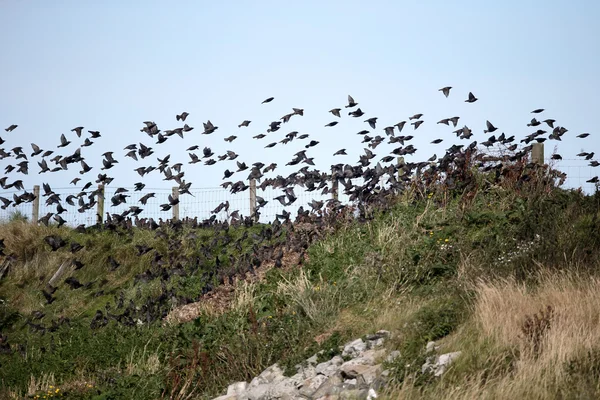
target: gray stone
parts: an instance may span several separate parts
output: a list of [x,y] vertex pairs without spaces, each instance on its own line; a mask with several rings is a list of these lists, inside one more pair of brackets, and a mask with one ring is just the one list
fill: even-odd
[[374,365],[376,364],[386,356],[386,352],[383,348],[379,350],[368,350],[364,352],[359,356],[348,361],[344,364],[350,363],[351,364]]
[[437,357],[432,356],[427,358],[425,363],[422,367],[422,373],[431,372],[436,376],[440,376],[444,373],[447,368],[456,358],[460,356],[461,352],[461,351],[443,354]]
[[357,378],[358,385],[362,388],[367,388],[371,386],[380,376],[383,369],[381,365],[377,365],[373,366],[368,366],[367,369],[362,371]]
[[310,364],[315,365],[318,363],[318,358],[317,353],[306,360],[306,361],[310,366]]
[[346,379],[343,383],[342,388],[345,390],[355,389],[357,386],[357,379],[353,378],[355,379]]
[[238,396],[236,395],[231,395],[225,394],[227,395],[220,396],[213,399],[214,400],[238,400]]
[[385,361],[389,363],[393,362],[396,359],[401,355],[400,351],[396,350],[395,350],[391,352],[390,352]]
[[435,342],[433,341],[429,341],[426,346],[426,353],[429,353],[435,351]]
[[434,374],[436,375],[434,376],[441,376],[449,365],[457,358],[461,355],[461,351],[456,351],[458,352],[447,353],[439,356],[438,360],[437,361],[438,366],[437,370]]
[[346,390],[344,391],[340,394],[340,399],[349,400],[366,400],[368,396],[368,390],[366,389],[354,389],[350,390]]
[[359,364],[354,364],[350,362],[346,362],[340,367],[340,371],[343,378],[348,379],[352,379],[356,378],[364,372],[368,370],[371,366]]
[[368,340],[367,343],[367,347],[370,349],[380,347],[384,345],[384,338],[380,338],[378,339],[372,340]]
[[313,377],[304,381],[301,386],[299,390],[299,394],[306,397],[311,397],[328,378],[324,375],[317,375]]
[[386,330],[380,330],[374,334],[370,334],[366,335],[366,339],[369,340],[374,340],[382,338],[387,338],[390,336],[390,332]]
[[283,371],[277,364],[273,364],[273,365],[264,370],[259,376],[259,378],[263,380],[266,383],[270,383],[274,382],[279,381],[285,378]]
[[244,381],[245,382],[237,382],[229,385],[227,389],[227,395],[238,395],[242,393],[247,389],[248,385],[248,383]]
[[353,358],[358,356],[361,353],[366,350],[367,347],[365,342],[361,339],[356,339],[356,340],[345,345],[342,354],[342,356],[349,356]]
[[344,362],[342,357],[338,356],[334,356],[331,360],[318,364],[315,368],[316,374],[321,374],[326,376],[330,376],[336,373],[340,365]]
[[341,394],[343,381],[339,374],[337,374],[327,378],[327,380],[318,388],[316,392],[313,393],[312,398],[319,398],[328,395],[337,395]]

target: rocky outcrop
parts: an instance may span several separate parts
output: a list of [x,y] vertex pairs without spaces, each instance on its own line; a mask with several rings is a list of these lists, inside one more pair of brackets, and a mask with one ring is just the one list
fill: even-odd
[[[315,354],[296,367],[296,374],[287,378],[277,363],[266,369],[249,383],[245,382],[237,382],[228,386],[226,394],[212,400],[266,400],[270,399],[293,400],[323,400],[344,399],[371,400],[377,398],[377,394],[386,384],[390,371],[383,368],[383,361],[391,362],[401,354],[397,351],[388,352],[382,347],[390,332],[382,330],[367,336],[363,339],[356,339],[340,348],[341,354],[323,362],[318,362],[319,354]],[[461,352],[429,357],[422,369],[423,373],[432,373],[437,376],[441,375],[447,367]],[[428,352],[436,351],[435,343],[431,342],[427,348]]]

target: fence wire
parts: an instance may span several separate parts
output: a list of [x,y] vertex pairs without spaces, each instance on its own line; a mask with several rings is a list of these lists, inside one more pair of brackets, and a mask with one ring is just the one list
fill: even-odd
[[[191,189],[191,194],[179,194],[178,215],[179,219],[196,218],[200,221],[215,215],[218,220],[228,219],[236,210],[241,217],[251,216],[250,189],[232,194],[228,189],[220,188]],[[151,218],[157,221],[171,219],[174,215],[173,208],[163,212],[161,205],[169,203],[168,197],[173,194],[173,189],[161,188],[144,188],[142,192],[129,187],[124,194],[126,203],[114,205],[112,201],[116,188],[105,187],[103,220],[106,220],[106,214],[121,214],[133,206],[141,207],[139,218]],[[268,187],[263,190],[257,183],[256,196],[267,202],[259,209],[259,221],[265,223],[271,222],[285,211],[290,213],[294,217],[301,206],[305,210],[311,210],[310,202],[325,202],[333,197],[331,192],[332,186],[330,182],[327,186],[329,193],[323,194],[323,188],[310,191],[303,187],[297,186],[293,187],[293,193],[297,200],[290,204],[287,196],[283,204],[275,198],[285,194],[284,189]],[[84,225],[88,226],[97,223],[98,204],[94,205],[88,209],[82,209],[79,202],[81,197],[85,203],[89,203],[91,189],[84,194],[71,188],[52,188],[59,197],[61,205],[66,210],[59,215],[71,226]],[[567,177],[563,187],[574,189],[581,188],[585,193],[592,194],[596,189],[596,184],[585,182],[597,175],[600,169],[589,166],[589,162],[581,160],[546,160],[555,168],[566,173]],[[0,208],[0,220],[5,221],[19,217],[31,220],[33,215],[33,202],[16,205],[12,204],[7,207]],[[47,215],[57,213],[57,204],[47,204],[49,198],[40,193],[38,217],[42,218]],[[350,197],[344,193],[344,186],[340,183],[338,187],[338,200],[343,204],[351,204]],[[23,192],[17,191],[0,192],[0,196],[11,200]],[[229,202],[229,207],[216,213],[213,212],[224,202]],[[154,192],[154,197],[149,197],[145,205],[140,203],[140,199]],[[359,185],[363,183],[362,179],[353,179],[352,184]],[[67,203],[68,198],[74,205]],[[54,222],[52,216],[49,222]],[[27,190],[32,193],[33,188]]]

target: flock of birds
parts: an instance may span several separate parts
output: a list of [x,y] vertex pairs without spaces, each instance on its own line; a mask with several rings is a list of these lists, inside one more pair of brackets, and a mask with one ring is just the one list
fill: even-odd
[[[261,190],[270,187],[282,190],[282,194],[272,199],[287,207],[297,200],[293,187],[302,186],[309,192],[318,190],[325,196],[331,189],[327,184],[334,178],[342,184],[351,201],[360,200],[361,195],[372,190],[385,175],[390,186],[400,186],[402,178],[395,179],[399,167],[409,177],[414,170],[426,167],[445,170],[456,154],[467,149],[475,149],[479,142],[474,141],[467,145],[454,145],[446,150],[446,155],[439,160],[434,156],[423,162],[406,163],[400,166],[395,161],[399,156],[412,155],[417,150],[410,142],[415,136],[401,133],[409,122],[415,132],[424,122],[422,113],[417,113],[398,123],[377,129],[377,117],[365,118],[366,128],[357,133],[366,146],[356,165],[340,163],[323,172],[316,169],[314,159],[308,152],[320,142],[308,134],[300,134],[296,131],[288,132],[283,138],[263,146],[269,148],[301,140],[307,142],[285,166],[302,165],[297,171],[284,177],[265,178],[265,174],[276,170],[278,164],[258,162],[251,164],[238,160],[239,155],[230,149],[221,155],[216,155],[210,147],[197,145],[186,148],[189,156],[188,164],[202,163],[207,166],[235,160],[237,168],[226,168],[223,173],[223,187],[235,193],[247,190],[249,179],[259,180]],[[79,164],[79,175],[69,182],[75,186],[94,170],[82,155],[82,149],[91,145],[102,136],[99,131],[87,130],[88,135],[72,154],[63,155],[31,143],[32,152],[28,156],[22,145],[10,149],[0,148],[0,160],[15,160],[4,168],[5,175],[0,179],[0,185],[4,190],[15,189],[24,192],[11,198],[0,196],[1,209],[34,201],[36,195],[25,190],[22,179],[9,180],[9,174],[29,174],[30,158],[38,157],[39,174],[66,171],[71,164]],[[42,186],[46,206],[56,206],[56,212],[48,213],[37,221],[47,225],[52,219],[61,226],[67,222],[60,215],[67,211],[66,206],[75,206],[80,214],[94,208],[102,191],[93,183],[108,185],[114,180],[108,173],[120,162],[112,150],[102,154],[101,167],[96,179],[89,179],[76,195],[70,194],[63,200],[46,182]],[[495,134],[497,128],[488,120],[483,134],[492,134],[478,145],[488,147],[501,145],[514,153],[512,160],[525,156],[531,149],[533,141],[560,140],[568,130],[561,126],[555,126],[555,120],[550,118],[539,121],[534,117],[527,126],[536,130],[521,140],[524,146],[520,148],[514,136]],[[184,161],[174,162],[169,154],[163,158],[157,158],[158,164],[141,166],[134,169],[141,179],[135,185],[134,191],[144,191],[144,177],[152,173],[161,173],[165,180],[177,183],[180,195],[190,194],[191,183],[185,180]],[[185,122],[191,113],[183,112],[175,117],[183,126],[162,131],[154,121],[145,121],[141,131],[156,140],[155,145],[164,143],[175,135],[182,137],[195,129]],[[152,192],[140,197],[139,202],[118,215],[107,213],[107,218],[122,221],[133,216],[136,225],[140,226],[152,221],[138,218],[147,202],[157,194]],[[139,141],[125,146],[123,155],[140,163],[154,154],[154,148]],[[304,109],[294,107],[291,112],[270,123],[265,132],[252,137],[258,140],[270,137],[292,118],[304,116]],[[440,119],[437,123],[458,128],[452,132],[459,138],[468,140],[475,134],[468,126],[458,127],[459,116]],[[110,199],[110,207],[125,204],[130,196],[128,188],[118,187]],[[349,109],[348,116],[358,118],[366,115],[352,96],[348,96],[348,101],[344,108]],[[386,140],[388,144],[397,146],[374,166],[375,149]],[[219,212],[224,211],[235,220],[240,218],[239,211],[229,210],[230,204],[226,200],[213,211],[213,223]],[[342,117],[342,108],[334,108],[328,111],[337,119],[323,125],[328,128],[336,126]],[[162,211],[167,211],[180,202],[178,196],[169,195],[167,201],[159,206]],[[213,135],[219,128],[209,120],[203,124],[202,135]],[[75,139],[62,134],[57,149],[66,149]],[[592,168],[600,165],[592,153],[583,152],[577,155],[590,161]],[[260,215],[260,211],[269,201],[258,196],[256,212]],[[309,205],[316,213],[324,207],[323,202],[313,201]],[[79,126],[70,130],[80,139],[86,130]],[[235,175],[248,171],[248,176],[236,181],[229,180]],[[479,99],[470,91],[465,102],[474,103]],[[439,89],[445,97],[450,97],[451,86]],[[347,155],[346,148],[333,152],[334,157]],[[13,123],[4,130],[10,134],[19,126]],[[353,178],[364,178],[364,183],[359,185],[352,184]],[[249,127],[251,120],[244,120],[237,128]],[[238,138],[234,134],[223,139],[230,143]],[[270,96],[261,103],[268,104],[275,99]],[[437,138],[431,144],[439,144],[445,139]],[[531,111],[536,115],[542,113],[543,108]],[[590,133],[581,133],[577,138],[586,138]],[[593,177],[588,183],[596,183],[599,177]],[[561,159],[560,154],[553,154],[552,159]],[[541,127],[543,123],[551,133]],[[0,137],[0,146],[5,141]]]
[[[126,204],[130,207],[121,213],[107,213],[107,218],[99,228],[113,231],[121,235],[133,235],[132,228],[150,229],[169,244],[165,255],[150,247],[136,245],[138,257],[150,254],[148,269],[136,277],[136,282],[148,282],[155,279],[161,279],[162,294],[136,306],[131,298],[128,304],[122,292],[115,295],[114,305],[98,311],[90,323],[92,328],[106,325],[110,319],[131,327],[141,320],[149,323],[165,316],[173,304],[185,304],[198,299],[178,295],[176,288],[167,285],[172,276],[189,276],[201,273],[204,285],[198,297],[208,293],[218,284],[233,283],[234,278],[256,273],[256,269],[268,261],[280,268],[284,254],[298,254],[301,261],[309,244],[349,208],[334,197],[326,201],[311,200],[307,209],[299,206],[295,220],[311,223],[313,228],[306,231],[295,230],[292,214],[284,209],[271,223],[262,225],[258,233],[249,235],[247,231],[235,240],[230,230],[231,226],[254,224],[262,208],[270,201],[275,201],[288,208],[298,200],[294,189],[299,186],[308,192],[331,193],[331,180],[335,180],[360,210],[366,204],[385,203],[386,194],[401,191],[412,181],[415,170],[442,174],[461,164],[470,153],[477,154],[479,165],[485,171],[501,171],[506,163],[527,157],[534,143],[561,139],[569,131],[550,118],[540,118],[545,109],[534,109],[528,127],[533,131],[519,141],[515,136],[497,132],[498,128],[488,120],[485,130],[478,134],[465,125],[459,126],[459,115],[444,118],[436,122],[452,128],[455,136],[469,144],[452,144],[442,157],[433,156],[422,162],[398,162],[398,157],[414,154],[417,150],[411,143],[415,133],[424,122],[422,113],[415,114],[393,125],[380,127],[377,117],[368,116],[350,94],[345,105],[329,110],[334,119],[323,127],[334,128],[342,118],[363,118],[366,128],[356,133],[366,147],[355,164],[341,163],[328,166],[326,172],[318,170],[310,153],[312,148],[319,145],[318,138],[293,131],[263,146],[267,148],[300,142],[302,147],[286,165],[299,167],[296,171],[286,176],[266,177],[277,169],[277,163],[255,162],[251,164],[238,160],[238,154],[230,150],[217,156],[210,147],[197,145],[187,148],[189,165],[200,163],[211,166],[221,162],[234,161],[237,168],[226,168],[223,173],[223,187],[235,194],[249,189],[249,179],[256,179],[263,190],[269,187],[281,190],[281,194],[269,200],[257,196],[256,214],[243,216],[226,201],[214,209],[210,218],[157,221],[151,218],[140,218],[143,208],[156,193],[146,193],[135,206],[127,204],[129,196],[127,188],[117,188],[110,200],[112,206]],[[47,225],[53,220],[60,226],[67,222],[61,216],[66,210],[65,205],[77,207],[80,214],[94,208],[102,191],[94,183],[108,185],[115,179],[108,174],[120,160],[113,151],[104,153],[97,179],[85,179],[94,169],[83,156],[82,148],[92,146],[102,133],[79,126],[72,129],[73,136],[61,135],[57,149],[66,149],[87,132],[81,144],[70,154],[55,154],[55,150],[44,150],[32,142],[29,156],[21,146],[10,149],[0,148],[0,159],[15,160],[6,167],[0,184],[3,189],[16,189],[24,192],[11,198],[0,197],[2,209],[33,201],[36,195],[25,190],[21,179],[9,180],[9,174],[28,174],[30,158],[38,157],[39,174],[66,171],[72,164],[81,168],[71,183],[77,186],[82,179],[86,181],[78,195],[70,195],[63,199],[45,182],[42,186],[46,205],[56,205],[56,212],[45,214],[38,222]],[[143,179],[149,174],[161,173],[166,181],[176,182],[180,195],[190,195],[191,182],[185,180],[185,161],[174,162],[168,154],[155,165],[141,165],[135,169],[141,180],[135,184],[135,191],[142,191],[145,186]],[[154,121],[145,121],[141,130],[158,145],[176,136],[183,137],[196,129],[186,123],[191,113],[183,112],[174,118],[184,125],[162,131]],[[84,246],[55,234],[43,238],[50,251],[69,251],[75,272],[85,266],[77,256]],[[188,241],[198,239],[194,230],[198,227],[213,228],[215,233],[210,243],[203,243],[194,257],[185,256],[182,247]],[[253,137],[257,140],[273,137],[290,119],[304,116],[304,109],[293,107],[291,112],[268,124],[264,132]],[[152,145],[139,142],[125,146],[123,156],[142,163],[155,153]],[[71,276],[63,282],[72,290],[94,290],[94,296],[109,295],[101,288],[109,281],[105,279],[84,283]],[[38,322],[46,313],[37,310],[26,321],[33,330],[44,333],[58,328],[65,320],[55,320],[45,326]],[[499,146],[507,151],[505,158],[486,159],[485,153],[476,151],[483,146],[487,148]],[[57,287],[47,286],[41,293],[47,305],[53,304]],[[105,261],[107,270],[116,271],[122,263],[113,255],[108,255]],[[384,142],[395,148],[376,161],[375,149]],[[19,260],[15,254],[4,254],[5,244],[0,238],[0,254],[9,265]],[[219,128],[209,120],[203,123],[202,135],[213,135]],[[577,155],[587,160],[592,168],[600,165],[592,152],[583,152]],[[164,212],[179,203],[179,196],[169,196],[168,201],[160,206]],[[469,91],[465,103],[475,103],[479,99]],[[74,229],[82,234],[95,227],[81,225]],[[452,86],[439,89],[445,97],[450,97]],[[244,120],[237,127],[241,130],[250,126],[251,120]],[[4,130],[11,135],[19,126],[14,123]],[[347,155],[343,147],[332,154],[337,157]],[[235,134],[222,139],[230,144],[238,138]],[[223,211],[227,213],[227,219],[220,221],[216,215]],[[261,104],[268,104],[275,100],[269,96]],[[480,143],[470,138],[485,135]],[[587,138],[590,133],[580,133],[577,138]],[[598,183],[598,175],[586,182]],[[223,248],[233,249],[233,253],[224,254]],[[431,141],[435,145],[445,140],[441,138]],[[413,127],[411,132],[406,132],[406,123]],[[182,236],[184,226],[192,229]],[[243,173],[243,180],[231,179]],[[560,154],[553,154],[552,159],[561,159]]]

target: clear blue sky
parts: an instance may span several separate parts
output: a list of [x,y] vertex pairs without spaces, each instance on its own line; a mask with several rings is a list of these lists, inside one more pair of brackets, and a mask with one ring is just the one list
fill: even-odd
[[[504,132],[522,137],[532,131],[526,125],[534,108],[546,108],[545,116],[570,129],[561,142],[547,142],[547,155],[556,143],[563,158],[571,158],[582,149],[600,152],[597,123],[600,107],[600,1],[432,1],[237,1],[219,2],[197,1],[162,2],[154,1],[30,1],[1,1],[0,126],[20,125],[13,133],[0,132],[7,149],[22,144],[30,154],[30,142],[55,151],[62,132],[74,142],[59,154],[71,154],[80,141],[69,129],[80,125],[103,134],[92,147],[83,148],[83,155],[94,170],[86,176],[95,178],[100,171],[102,153],[112,149],[121,164],[108,171],[117,178],[113,185],[130,187],[139,180],[133,168],[156,163],[156,157],[137,163],[124,157],[123,147],[131,143],[151,144],[157,157],[172,153],[172,161],[189,162],[185,149],[193,144],[210,147],[219,155],[229,148],[239,153],[241,161],[285,164],[306,142],[298,141],[266,150],[264,146],[295,129],[322,143],[309,152],[321,168],[336,162],[355,163],[364,147],[355,133],[368,127],[362,120],[372,116],[380,117],[376,134],[383,135],[382,128],[423,112],[425,122],[415,133],[407,124],[406,134],[413,134],[420,159],[450,147],[453,129],[434,123],[443,117],[461,116],[460,126],[467,124],[481,143],[486,118]],[[188,110],[188,124],[197,127],[182,140],[175,136],[160,146],[140,131],[145,120],[155,120],[163,131],[180,126],[174,115]],[[224,169],[236,166],[230,161],[211,166],[185,164],[186,177],[195,188],[219,186]],[[74,165],[62,173],[39,175],[35,161],[24,179],[27,188],[44,181],[63,188],[80,170]],[[335,128],[322,127],[335,119],[327,110],[346,105],[346,95],[352,94],[367,115],[358,119],[342,118]],[[279,131],[258,142],[250,137],[266,131],[268,123],[291,111],[292,107],[305,108],[305,117],[295,117]],[[156,173],[143,180],[150,187],[171,187]],[[213,135],[201,135],[202,123],[209,119],[220,128]],[[333,151],[346,147],[350,156],[331,158]],[[463,102],[470,90],[481,100],[473,104]],[[447,85],[454,87],[448,100],[437,89]],[[379,159],[394,147],[382,145],[376,151]],[[236,128],[243,119],[253,120],[249,128]],[[222,138],[234,134],[239,138],[230,145]],[[584,131],[593,135],[584,140],[573,138]],[[274,95],[274,102],[261,106],[261,100]],[[435,138],[445,138],[441,145],[428,144]],[[2,171],[13,159],[0,161]],[[281,168],[274,173],[287,174],[293,170]],[[247,173],[241,173],[231,179],[246,179]],[[583,168],[585,176],[598,172]],[[564,165],[585,165],[565,160]]]

